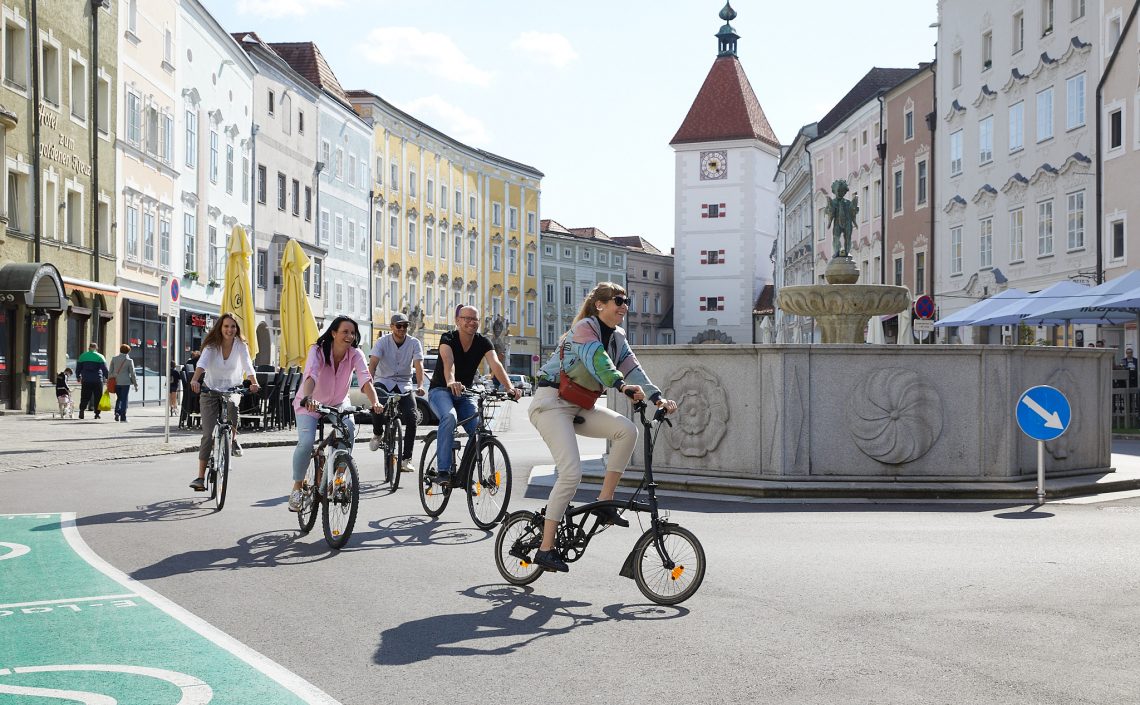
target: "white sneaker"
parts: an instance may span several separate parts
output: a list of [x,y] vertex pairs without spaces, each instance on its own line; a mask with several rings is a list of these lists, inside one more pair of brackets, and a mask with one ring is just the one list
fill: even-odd
[[374,452],[379,449],[383,438],[379,435],[374,435],[371,439],[369,443],[369,449]]
[[409,459],[405,459],[400,462],[400,471],[403,472],[410,473],[415,471],[412,461]]
[[302,500],[303,496],[301,490],[293,490],[290,495],[288,503],[288,509],[292,512],[300,512],[302,505]]
[[239,458],[243,456],[243,450],[241,446],[237,440],[234,440],[231,447],[231,455],[234,457],[239,457]]

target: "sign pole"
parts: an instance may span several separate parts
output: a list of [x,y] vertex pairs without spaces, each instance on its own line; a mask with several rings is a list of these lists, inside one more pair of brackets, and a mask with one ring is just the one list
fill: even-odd
[[164,369],[167,375],[167,383],[163,395],[164,401],[163,405],[164,411],[164,442],[169,445],[170,439],[170,422],[171,414],[169,389],[171,381],[169,378],[171,366],[171,352],[173,327],[171,324],[173,317],[169,315],[165,317],[164,334],[167,343],[165,347],[164,362]]
[[1045,442],[1040,440],[1037,443],[1037,469],[1038,473],[1037,482],[1037,503],[1043,506],[1045,499],[1045,489],[1044,485],[1045,481],[1044,466]]

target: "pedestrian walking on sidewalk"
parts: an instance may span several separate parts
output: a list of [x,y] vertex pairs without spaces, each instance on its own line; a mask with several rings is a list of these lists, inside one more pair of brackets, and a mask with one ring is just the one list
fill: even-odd
[[222,412],[228,409],[229,420],[235,430],[231,453],[235,457],[241,457],[242,449],[236,438],[238,425],[236,409],[228,405],[224,396],[216,393],[202,394],[200,380],[204,379],[206,386],[213,390],[223,390],[241,385],[246,378],[251,381],[250,392],[257,393],[259,387],[249,351],[236,318],[230,313],[222,313],[203,341],[201,353],[190,386],[193,392],[200,395],[200,405],[202,438],[199,450],[199,468],[197,478],[190,483],[190,488],[200,492],[205,490],[204,480],[207,463],[213,449],[213,433]]
[[81,384],[81,394],[79,412],[79,418],[84,419],[85,410],[93,411],[95,420],[100,418],[100,412],[98,406],[103,393],[104,383],[110,377],[105,357],[99,352],[97,343],[91,342],[86,352],[82,353],[78,359],[76,369],[76,375]]
[[73,407],[72,398],[68,382],[68,378],[74,374],[71,368],[66,368],[58,374],[55,380],[56,392],[60,416],[62,419],[65,415],[70,419],[73,415]]
[[116,421],[126,422],[129,395],[132,387],[138,392],[138,385],[134,363],[129,354],[132,347],[123,343],[120,347],[120,354],[115,356],[110,363],[110,375],[115,381],[114,389],[116,396],[116,401],[114,409],[114,417]]
[[177,363],[172,361],[169,373],[168,391],[169,395],[169,415],[173,417],[178,415],[179,399],[179,393],[181,388],[182,378],[182,366]]
[[[529,410],[529,418],[551,451],[557,470],[557,479],[549,494],[540,549],[534,556],[534,563],[548,570],[567,572],[566,559],[554,549],[555,533],[581,480],[581,462],[576,435],[608,439],[610,443],[606,472],[597,500],[612,500],[622,474],[632,455],[638,435],[636,426],[625,415],[604,407],[594,408],[595,400],[609,387],[623,393],[635,401],[647,400],[671,414],[677,410],[677,403],[664,397],[662,391],[651,382],[631,349],[621,324],[626,316],[631,298],[622,286],[612,282],[603,282],[596,285],[583,302],[571,328],[559,342],[558,349],[540,370],[538,385]],[[613,507],[596,510],[601,525],[630,526]]]

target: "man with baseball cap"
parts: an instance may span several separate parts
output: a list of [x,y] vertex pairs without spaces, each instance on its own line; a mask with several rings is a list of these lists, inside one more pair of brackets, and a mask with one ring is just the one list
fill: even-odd
[[[422,344],[417,338],[408,335],[409,318],[401,313],[395,313],[390,320],[390,334],[384,335],[376,341],[371,351],[368,365],[378,396],[382,399],[389,394],[403,394],[412,389],[414,370],[417,395],[425,395],[423,361],[424,357]],[[404,437],[400,454],[400,470],[405,473],[414,471],[411,459],[416,432],[415,401],[409,396],[403,396],[399,401],[401,420],[404,427]],[[381,415],[373,414],[374,435],[369,444],[371,451],[377,451],[380,445],[384,425]]]

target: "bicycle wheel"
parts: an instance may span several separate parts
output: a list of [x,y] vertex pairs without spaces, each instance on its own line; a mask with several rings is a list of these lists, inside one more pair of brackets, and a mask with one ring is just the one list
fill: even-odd
[[496,566],[503,578],[514,585],[527,585],[538,579],[544,571],[541,567],[531,561],[533,554],[541,544],[542,526],[535,514],[529,511],[519,511],[509,515],[500,527],[495,542],[495,556]]
[[321,507],[316,484],[318,463],[322,461],[323,457],[318,455],[312,459],[302,484],[301,508],[297,513],[298,522],[302,533],[306,534],[310,532],[314,526]]
[[491,529],[506,515],[513,483],[509,458],[504,447],[496,438],[486,438],[480,444],[479,453],[469,474],[469,480],[467,488],[467,499],[470,513],[475,524],[482,529]]
[[697,537],[686,529],[675,525],[662,525],[661,530],[661,540],[667,554],[674,564],[672,568],[666,567],[655,546],[653,528],[648,529],[638,541],[633,550],[634,579],[641,592],[654,603],[664,605],[673,605],[681,603],[694,595],[702,583],[706,568],[704,551]]
[[399,465],[403,433],[401,424],[398,418],[391,419],[385,433],[385,456],[384,460],[385,476],[393,493],[398,489],[401,474]]
[[212,475],[214,475],[211,494],[216,506],[216,511],[221,511],[224,506],[228,484],[228,475],[230,467],[230,460],[231,450],[229,433],[219,434],[220,438],[216,439],[213,451],[215,460]]
[[326,495],[324,499],[323,526],[326,541],[332,549],[337,550],[343,547],[351,536],[358,510],[359,498],[358,472],[353,458],[347,454],[339,454],[336,458]]
[[437,441],[437,431],[431,431],[425,439],[425,446],[422,453],[418,476],[418,490],[421,503],[426,513],[432,517],[438,517],[444,510],[450,497],[451,489],[450,485],[443,487],[434,482],[436,473],[437,457],[436,451]]

